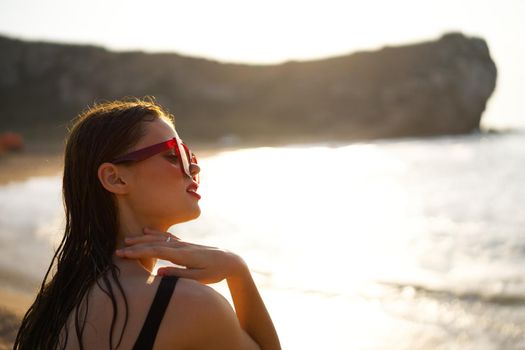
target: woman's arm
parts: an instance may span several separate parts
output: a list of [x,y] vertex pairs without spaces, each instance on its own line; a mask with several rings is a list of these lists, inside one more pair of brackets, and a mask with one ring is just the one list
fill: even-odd
[[237,256],[237,268],[236,272],[227,278],[227,281],[240,325],[259,345],[263,349],[281,349],[277,334],[270,317],[246,264],[241,258]]
[[[230,290],[240,328],[264,350],[280,349],[279,339],[270,317],[251,275],[248,267],[242,258],[231,252],[212,247],[200,245],[182,241],[168,232],[151,231],[145,230],[146,235],[127,240],[128,247],[117,251],[118,256],[126,258],[133,258],[154,257],[170,261],[187,268],[169,267],[158,268],[158,275],[174,275],[195,280],[205,284],[214,283],[226,279]],[[231,306],[225,307],[224,303],[229,304],[224,298],[222,302],[209,303],[208,315],[212,312],[221,316],[226,321],[231,310]],[[225,331],[234,330],[235,326],[227,322],[217,326],[226,327]],[[166,242],[166,237],[172,237],[171,242]]]

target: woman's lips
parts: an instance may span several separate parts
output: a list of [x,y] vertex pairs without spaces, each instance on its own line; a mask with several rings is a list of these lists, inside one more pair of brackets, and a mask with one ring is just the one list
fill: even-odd
[[189,187],[188,185],[187,192],[193,195],[199,199],[202,197],[197,193],[196,192],[199,186],[198,185],[196,182],[193,182]]
[[187,192],[199,199],[202,197],[197,193],[191,190],[187,190]]

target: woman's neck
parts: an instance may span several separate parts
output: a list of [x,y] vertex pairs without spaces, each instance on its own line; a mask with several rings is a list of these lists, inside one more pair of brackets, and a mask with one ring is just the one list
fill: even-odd
[[[167,228],[156,228],[155,225],[147,224],[142,224],[136,221],[128,222],[130,221],[121,223],[121,228],[117,236],[116,249],[127,247],[127,246],[124,240],[128,237],[135,237],[144,235],[143,227],[148,227],[157,230],[162,230],[167,231]],[[116,261],[121,260],[131,260],[140,263],[141,267],[136,264],[131,264],[130,267],[135,268],[140,267],[150,272],[153,272],[157,259],[155,258],[128,259],[123,259],[115,256]],[[129,264],[125,265],[128,266]]]
[[114,254],[113,259],[115,264],[123,275],[132,276],[132,275],[139,276],[147,276],[151,275],[154,269],[157,260],[152,258],[146,259],[127,259],[118,257]]

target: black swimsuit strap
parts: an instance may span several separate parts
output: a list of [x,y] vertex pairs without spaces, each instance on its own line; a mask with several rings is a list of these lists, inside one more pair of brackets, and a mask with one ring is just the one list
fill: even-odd
[[133,348],[135,350],[143,350],[152,349],[154,344],[159,327],[174,290],[176,284],[178,280],[178,276],[163,276],[161,280],[145,321]]

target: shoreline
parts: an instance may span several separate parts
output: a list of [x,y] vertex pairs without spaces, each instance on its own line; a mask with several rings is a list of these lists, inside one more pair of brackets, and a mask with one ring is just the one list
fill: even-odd
[[8,312],[20,318],[22,318],[25,313],[31,305],[36,295],[36,290],[34,295],[30,293],[23,290],[6,287],[2,286],[0,289],[0,310],[3,310],[4,312]]
[[[17,182],[26,180],[31,177],[52,176],[62,175],[65,141],[60,139],[40,140],[33,139],[27,142],[22,150],[0,154],[0,186],[7,185],[11,182]],[[264,147],[283,147],[293,145],[302,145],[323,144],[333,146],[356,143],[389,141],[418,139],[421,137],[390,138],[369,140],[345,140],[335,139],[321,141],[306,137],[289,137],[286,142],[282,140],[273,140],[266,138],[254,138],[249,141],[217,142],[196,142],[191,144],[191,148],[200,158],[204,158],[216,155],[220,153],[244,149]],[[524,131],[520,129],[492,129],[482,129],[477,133],[453,135],[444,135],[424,137],[424,139],[459,136],[458,137],[481,135],[486,136],[504,135]]]
[[0,185],[7,185],[12,182],[17,182],[25,180],[32,177],[50,176],[59,175],[61,174],[63,166],[63,154],[41,154],[22,152],[17,152],[0,157]]

